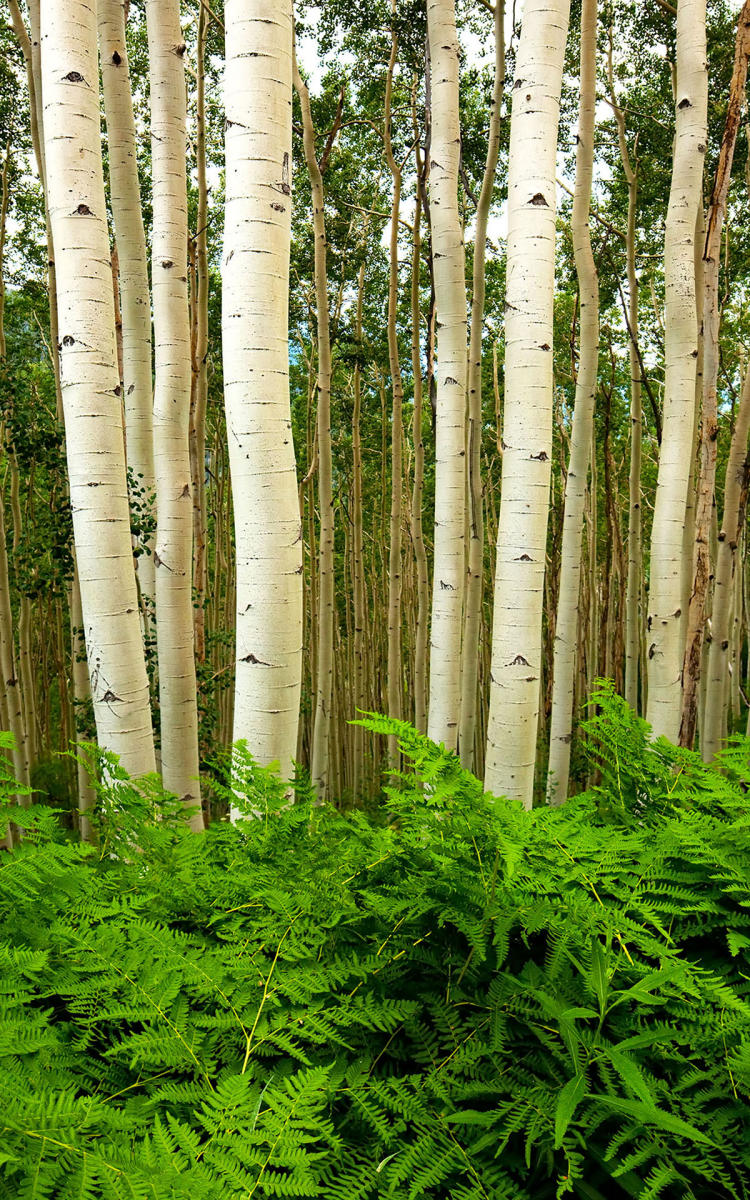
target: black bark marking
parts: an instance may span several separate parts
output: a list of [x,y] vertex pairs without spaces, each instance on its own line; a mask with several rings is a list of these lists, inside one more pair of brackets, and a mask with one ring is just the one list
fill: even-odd
[[77,214],[82,215],[92,215],[91,209],[84,202],[78,205],[76,210]]
[[77,83],[84,82],[84,77],[77,71],[73,70],[63,77],[67,81]]
[[112,63],[116,66],[121,65],[122,61],[122,57],[116,49],[112,55]]
[[549,207],[548,203],[544,196],[541,192],[537,192],[531,199],[529,203],[535,206],[542,206]]

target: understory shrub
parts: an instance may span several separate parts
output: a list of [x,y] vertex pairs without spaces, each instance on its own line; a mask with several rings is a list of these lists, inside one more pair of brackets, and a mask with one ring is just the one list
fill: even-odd
[[515,804],[488,797],[454,757],[402,724],[374,717],[363,722],[372,733],[399,735],[405,769],[391,780],[377,817],[316,805],[307,781],[298,779],[292,804],[283,785],[237,747],[223,777],[248,819],[192,835],[155,782],[137,789],[106,755],[101,764],[98,847],[76,845],[45,806],[3,810],[26,828],[19,848],[0,857],[0,1198],[230,1200],[290,1197],[507,1200],[748,1197],[750,1193],[750,832],[748,743],[736,740],[716,768],[647,735],[646,727],[605,687],[584,735],[600,783],[561,808],[524,812]]

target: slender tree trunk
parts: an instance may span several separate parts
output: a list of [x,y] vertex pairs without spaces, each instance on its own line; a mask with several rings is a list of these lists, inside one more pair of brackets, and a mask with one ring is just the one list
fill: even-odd
[[599,294],[597,270],[593,257],[589,224],[594,152],[596,81],[597,0],[583,0],[581,20],[580,67],[580,104],[576,160],[576,180],[571,227],[580,299],[580,347],[568,469],[565,487],[562,546],[554,646],[553,681],[547,797],[549,803],[560,804],[567,798],[574,713],[573,709],[582,553],[582,538],[588,469],[592,443],[597,380],[599,341]]
[[727,462],[724,487],[724,504],[721,527],[719,531],[714,584],[711,637],[708,654],[705,706],[700,750],[704,761],[710,762],[720,748],[724,732],[725,699],[729,665],[730,623],[734,575],[738,568],[737,553],[746,507],[748,480],[747,446],[750,429],[750,368],[745,375]]
[[233,496],[237,571],[237,628],[234,738],[244,739],[259,763],[278,763],[284,779],[290,778],[296,753],[302,670],[302,536],[291,425],[288,362],[288,310],[291,219],[292,64],[293,32],[291,0],[275,5],[272,15],[263,0],[226,0],[226,204],[223,283],[224,381]]
[[430,60],[432,121],[430,156],[430,215],[438,334],[436,451],[435,456],[435,516],[428,725],[428,736],[455,751],[458,742],[461,692],[461,644],[465,571],[466,429],[465,401],[467,376],[465,259],[463,231],[458,208],[458,179],[460,152],[459,96],[459,51],[455,14],[455,0],[427,0],[427,22]]
[[[0,486],[0,671],[2,675],[2,686],[8,718],[8,727],[14,739],[13,754],[13,767],[16,780],[24,786],[29,786],[30,768],[26,727],[20,683],[16,669],[12,606],[9,582],[4,504],[2,493],[5,487]],[[28,796],[19,795],[17,799],[19,803],[26,805],[30,802]]]
[[55,380],[57,418],[62,421],[62,408],[59,355],[54,351],[59,342],[55,260],[49,211],[44,144],[39,29],[40,19],[39,0],[29,0],[30,33],[26,29],[17,0],[8,0],[13,27],[24,58],[29,99],[30,121],[32,147],[43,189],[47,256],[50,332],[53,368]]
[[569,0],[527,0],[517,58],[511,124],[508,189],[508,239],[505,330],[506,334],[502,487],[498,531],[493,628],[492,674],[485,785],[493,793],[521,799],[528,808],[532,804],[538,727],[542,645],[542,615],[552,447],[553,391],[553,323],[555,227],[555,163],[563,63],[569,14]]
[[682,565],[683,537],[691,456],[698,332],[696,314],[694,247],[695,216],[701,196],[707,132],[706,0],[678,0],[677,21],[676,131],[672,179],[665,234],[665,384],[663,429],[651,543],[648,633],[648,701],[647,718],[655,733],[677,741],[681,714],[682,636]]
[[208,317],[209,281],[207,245],[208,195],[206,159],[205,52],[207,14],[205,6],[200,6],[196,55],[196,139],[197,213],[194,243],[194,288],[192,298],[194,309],[192,352],[192,376],[190,418],[190,444],[193,497],[193,529],[195,612],[194,618],[196,657],[199,663],[205,662],[206,598],[208,559],[206,486],[206,426],[208,387]]
[[71,503],[93,703],[100,745],[119,754],[124,767],[135,776],[154,770],[155,761],[148,688],[130,536],[130,523],[116,353],[113,303],[100,136],[96,10],[82,0],[46,0],[42,10],[41,49],[48,198],[57,267],[61,371]]
[[482,338],[485,301],[485,264],[487,225],[494,186],[499,149],[501,108],[505,75],[504,0],[498,0],[495,6],[494,30],[495,38],[495,70],[487,149],[482,186],[477,207],[474,247],[468,378],[468,494],[469,523],[468,560],[462,654],[460,746],[461,763],[468,769],[474,769],[478,696],[478,675],[484,575],[484,534],[481,459],[483,421],[482,402]]
[[[429,575],[422,520],[424,485],[423,389],[420,340],[420,297],[419,293],[421,242],[421,217],[422,213],[421,194],[417,194],[413,231],[411,297],[413,399],[413,418],[414,470],[410,519],[411,537],[414,549],[417,578],[417,608],[414,653],[414,725],[421,732],[426,733],[429,601]],[[421,175],[421,163],[417,167]]]
[[733,73],[717,172],[709,205],[707,227],[703,257],[704,264],[703,325],[704,349],[700,470],[695,528],[694,567],[692,592],[689,602],[687,630],[682,680],[683,696],[679,737],[680,745],[692,748],[696,730],[705,608],[711,570],[709,543],[714,500],[718,433],[718,411],[717,388],[719,361],[719,272],[721,253],[721,241],[735,145],[741,117],[750,48],[750,0],[746,0],[739,18]]
[[642,461],[642,373],[639,355],[639,284],[636,269],[636,225],[638,194],[638,175],[627,144],[625,114],[616,101],[612,63],[612,43],[610,30],[608,62],[608,79],[612,109],[617,125],[620,154],[628,191],[628,205],[626,239],[626,256],[628,288],[629,359],[631,384],[630,397],[630,446],[625,633],[625,699],[632,709],[637,712],[642,617],[641,606],[641,592],[643,571],[642,550],[642,498],[641,483]]
[[[366,592],[363,550],[362,446],[361,431],[362,320],[365,274],[365,261],[359,268],[355,332],[357,357],[354,368],[353,388],[354,394],[352,425],[353,484],[352,489],[352,558],[353,606],[354,708],[362,711],[366,706]],[[362,776],[364,745],[364,729],[355,725],[353,732],[353,794],[356,799]]]
[[327,277],[327,260],[323,181],[315,151],[315,136],[308,89],[295,66],[295,85],[299,95],[302,114],[304,150],[311,186],[313,213],[316,309],[318,336],[318,390],[317,423],[319,461],[318,472],[318,489],[320,513],[316,693],[311,772],[313,783],[321,800],[327,796],[330,754],[330,729],[333,683],[334,578],[334,530],[330,399],[331,391],[331,357]]
[[[98,0],[102,82],[108,138],[108,158],[111,200],[119,262],[119,278],[122,312],[122,381],[126,420],[126,456],[134,487],[146,498],[153,496],[155,485],[152,412],[151,314],[146,245],[137,164],[137,143],[125,33],[124,0]],[[147,551],[137,559],[137,572],[142,596],[154,601],[155,586],[153,545],[148,545]]]
[[147,0],[146,9],[149,49],[153,207],[152,274],[155,355],[154,438],[157,507],[156,566],[156,612],[161,728],[161,769],[165,787],[178,796],[192,812],[191,827],[197,832],[203,828],[200,800],[197,697],[192,602],[192,507],[189,432],[191,368],[187,274],[188,264],[188,227],[187,223],[185,45],[180,24],[179,0]]
[[[391,451],[391,501],[389,527],[387,711],[391,718],[401,719],[403,706],[402,616],[402,546],[401,529],[403,494],[402,433],[403,429],[403,384],[400,365],[397,329],[398,287],[398,245],[402,173],[394,156],[391,137],[391,121],[393,77],[397,59],[398,41],[393,28],[391,34],[391,49],[386,78],[384,109],[384,137],[385,155],[393,182],[389,255],[389,276],[387,332],[392,394]],[[398,739],[392,736],[389,740],[389,757],[393,766],[398,765]],[[396,0],[392,0],[392,21],[395,17]]]

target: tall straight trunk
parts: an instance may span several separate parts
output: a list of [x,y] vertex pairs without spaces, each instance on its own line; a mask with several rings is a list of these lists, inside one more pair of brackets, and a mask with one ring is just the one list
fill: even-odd
[[460,152],[459,95],[459,47],[456,29],[455,0],[427,0],[427,22],[430,62],[432,120],[429,176],[430,210],[438,340],[437,360],[435,487],[435,515],[428,724],[428,736],[453,750],[457,748],[460,717],[461,683],[461,645],[465,567],[466,423],[467,332],[464,237],[458,206],[458,179]]
[[563,63],[569,15],[569,0],[527,0],[517,58],[511,121],[508,191],[508,235],[505,331],[506,335],[502,486],[498,530],[493,627],[492,672],[485,784],[492,793],[521,799],[526,806],[532,806],[542,664],[542,617],[552,444],[553,398],[553,322],[556,195],[555,164]]
[[[35,673],[32,658],[31,640],[32,626],[32,607],[30,597],[22,591],[18,598],[18,662],[19,686],[24,716],[27,754],[30,768],[34,767],[39,755],[39,726],[36,699]],[[10,457],[11,486],[10,491],[13,532],[12,543],[14,557],[18,554],[23,531],[23,520],[20,493],[20,475],[16,453],[12,451]],[[33,468],[30,477],[30,491],[33,496]]]
[[48,198],[57,269],[61,372],[71,504],[93,704],[100,745],[119,754],[123,766],[135,776],[154,770],[155,762],[148,687],[133,562],[115,338],[114,313],[100,133],[96,10],[84,0],[47,0],[42,8],[41,55]]
[[[352,467],[353,473],[352,496],[352,538],[353,648],[354,668],[353,677],[355,710],[363,710],[366,706],[366,592],[363,551],[362,442],[361,436],[362,344],[362,321],[365,275],[365,261],[359,268],[355,333],[357,357],[354,368],[353,386],[354,398],[352,420]],[[364,730],[356,725],[353,730],[353,754],[352,791],[356,800],[362,775],[364,747]]]
[[[30,768],[21,689],[16,668],[12,605],[9,583],[4,504],[0,487],[0,671],[2,675],[2,688],[8,719],[8,727],[14,739],[13,754],[13,767],[16,780],[24,786],[29,786]],[[21,804],[29,804],[29,798],[19,794],[17,798]]]
[[711,570],[709,543],[714,500],[718,433],[718,409],[717,388],[719,361],[719,326],[720,322],[719,277],[721,242],[735,146],[740,123],[750,49],[750,0],[746,0],[739,18],[732,79],[718,166],[709,206],[703,260],[704,264],[703,327],[704,349],[699,481],[695,528],[693,583],[689,603],[682,681],[683,694],[679,739],[682,746],[692,748],[696,730],[705,608]]
[[208,310],[209,288],[207,238],[208,210],[208,194],[206,156],[205,55],[207,16],[205,5],[200,6],[196,54],[196,138],[197,210],[192,277],[194,285],[192,296],[193,308],[192,369],[190,419],[190,445],[193,500],[193,532],[195,611],[194,619],[196,659],[205,662],[206,600],[208,559],[206,482],[206,425],[208,385],[207,370],[208,344]]
[[[122,315],[122,383],[126,420],[126,458],[136,488],[148,497],[153,496],[155,485],[152,412],[151,314],[146,245],[137,164],[137,143],[125,31],[125,13],[123,0],[98,0],[99,30],[102,80],[109,149],[108,159],[111,201],[119,263],[119,279]],[[137,559],[137,573],[142,595],[153,601],[155,590],[153,544]]]
[[565,487],[562,544],[554,644],[553,679],[547,797],[549,803],[560,804],[567,798],[574,713],[573,709],[578,631],[583,524],[588,472],[593,433],[599,346],[599,292],[597,271],[593,256],[589,224],[594,152],[596,75],[597,0],[583,0],[581,19],[580,63],[580,105],[576,159],[576,179],[571,228],[579,290],[580,347],[568,469]]
[[180,24],[180,0],[146,0],[149,53],[153,209],[152,270],[155,358],[155,384],[153,413],[157,511],[156,551],[156,613],[161,733],[161,770],[165,786],[192,809],[191,828],[201,831],[197,697],[192,602],[192,496],[189,445],[189,418],[191,371],[187,274],[188,248],[186,158],[186,100],[184,62],[185,45]]
[[487,225],[494,186],[499,149],[501,108],[505,75],[504,0],[498,0],[495,6],[494,32],[495,40],[495,71],[486,156],[482,186],[477,207],[474,245],[468,376],[468,496],[469,524],[468,557],[461,667],[461,710],[459,747],[462,764],[468,769],[474,769],[478,697],[478,677],[484,570],[484,533],[481,458],[483,421],[482,404],[482,338],[485,301],[485,265]]
[[302,535],[291,424],[288,357],[288,311],[291,220],[292,82],[293,26],[291,0],[276,4],[271,15],[264,0],[226,0],[226,198],[222,314],[225,396],[233,497],[237,571],[234,739],[243,739],[261,764],[278,763],[284,779],[290,778],[296,754],[302,669]]
[[[398,244],[402,174],[394,156],[391,136],[393,76],[397,60],[398,40],[393,28],[391,34],[391,49],[386,78],[384,109],[384,149],[393,184],[389,249],[389,273],[387,333],[392,394],[391,449],[391,499],[389,529],[388,614],[387,694],[387,712],[390,717],[401,720],[403,704],[402,619],[402,541],[401,532],[403,491],[402,435],[403,427],[403,385],[399,356],[397,328],[398,290]],[[397,764],[398,742],[396,736],[389,738],[389,756],[393,765]],[[392,21],[396,10],[396,0],[392,0]]]
[[43,190],[44,203],[49,303],[49,318],[53,368],[55,380],[57,418],[62,421],[62,408],[59,355],[54,351],[59,341],[56,291],[56,270],[48,201],[44,143],[39,32],[40,16],[39,0],[29,0],[30,33],[26,27],[17,0],[8,0],[12,24],[23,55],[26,73],[30,115],[30,124],[32,147]]
[[612,108],[617,127],[620,155],[628,191],[626,242],[626,266],[628,285],[628,318],[630,382],[630,447],[626,593],[625,604],[625,699],[634,711],[638,711],[638,691],[642,616],[641,607],[641,593],[643,569],[642,542],[642,373],[639,355],[639,283],[636,271],[636,224],[638,193],[638,174],[627,145],[625,114],[616,101],[612,63],[612,43],[610,35],[608,62],[608,79]]
[[698,332],[696,309],[694,258],[695,214],[700,203],[707,130],[706,0],[677,0],[676,121],[672,177],[665,233],[665,382],[663,427],[651,543],[648,633],[648,697],[647,718],[655,733],[677,741],[681,713],[682,637],[682,580],[683,538],[691,457]]
[[318,605],[316,689],[311,771],[313,784],[321,801],[327,796],[330,754],[330,730],[333,682],[334,580],[334,524],[332,476],[331,417],[331,356],[327,278],[327,249],[325,225],[323,180],[316,156],[315,135],[308,90],[295,65],[295,85],[298,92],[302,114],[304,151],[311,187],[313,213],[315,294],[318,341],[317,420],[318,452],[318,491],[320,514],[318,577]]
[[711,638],[708,653],[706,692],[700,749],[704,762],[710,762],[720,748],[724,732],[724,718],[730,655],[730,622],[735,573],[739,568],[737,550],[744,521],[748,484],[748,434],[750,430],[750,368],[745,375],[727,462],[724,487],[724,503],[715,567]]
[[413,404],[413,421],[414,467],[410,519],[411,538],[414,550],[417,579],[417,607],[414,649],[414,725],[421,733],[426,732],[429,599],[429,574],[422,519],[424,484],[423,384],[422,377],[420,334],[420,293],[421,218],[422,212],[421,193],[417,193],[413,230],[411,297]]

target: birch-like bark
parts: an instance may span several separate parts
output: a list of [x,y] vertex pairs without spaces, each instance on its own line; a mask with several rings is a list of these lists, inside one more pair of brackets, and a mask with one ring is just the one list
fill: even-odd
[[625,699],[632,709],[637,712],[642,617],[641,596],[643,567],[642,554],[642,373],[638,349],[639,327],[639,284],[636,268],[636,223],[638,192],[637,163],[635,169],[627,143],[625,114],[616,101],[612,63],[612,43],[610,30],[608,61],[608,80],[612,110],[617,126],[620,155],[628,191],[628,203],[626,237],[626,265],[628,285],[628,324],[630,381],[630,448],[626,594],[625,609]]
[[[403,384],[400,365],[397,329],[398,287],[398,243],[402,174],[394,156],[391,135],[393,77],[397,59],[398,39],[393,28],[391,34],[391,49],[386,78],[384,106],[384,149],[393,184],[389,249],[389,273],[387,334],[392,393],[391,449],[391,500],[389,530],[387,703],[387,713],[392,718],[401,719],[403,704],[402,620],[402,545],[401,530],[403,487],[402,439],[403,433]],[[389,740],[389,756],[392,765],[397,765],[398,741],[393,735]],[[396,3],[392,0],[392,21],[395,16]]]
[[581,577],[583,525],[588,472],[593,433],[599,346],[599,299],[598,276],[592,250],[589,221],[593,172],[596,90],[597,0],[583,0],[581,18],[580,63],[580,103],[576,159],[576,179],[571,228],[579,290],[580,348],[564,501],[563,529],[553,661],[553,679],[547,797],[549,804],[560,804],[567,798],[574,713],[573,709]]
[[464,239],[458,207],[458,179],[460,150],[459,95],[459,47],[456,29],[455,0],[427,0],[427,22],[430,62],[432,119],[429,180],[431,229],[438,333],[436,408],[435,514],[428,723],[428,737],[455,750],[458,742],[461,692],[461,646],[465,569],[466,423],[467,331]]
[[703,330],[704,348],[700,463],[693,560],[693,581],[689,604],[682,681],[682,709],[679,736],[680,745],[692,748],[696,730],[706,600],[711,570],[709,543],[714,500],[718,433],[718,408],[717,387],[719,363],[719,326],[720,322],[719,277],[721,242],[735,146],[741,117],[750,48],[750,0],[746,0],[739,17],[732,79],[718,166],[709,206],[703,258]]
[[504,0],[496,0],[494,23],[495,47],[495,69],[487,148],[482,186],[477,206],[474,245],[468,376],[468,495],[469,523],[468,558],[461,667],[461,709],[459,747],[462,765],[469,770],[474,769],[478,697],[478,677],[484,570],[484,533],[481,459],[483,418],[482,413],[482,340],[485,300],[485,265],[487,226],[494,185],[499,150],[501,107],[505,75]]
[[194,618],[196,659],[200,664],[206,660],[206,603],[208,558],[207,505],[206,496],[206,423],[208,392],[207,360],[208,356],[209,281],[207,227],[208,223],[208,193],[206,151],[205,52],[208,15],[205,5],[200,6],[196,52],[196,136],[195,140],[197,192],[196,230],[193,245],[193,263],[191,291],[193,307],[192,358],[191,366],[190,443],[193,502],[193,532],[195,612]]
[[148,688],[130,536],[130,525],[114,325],[114,310],[101,151],[96,10],[84,0],[45,0],[41,14],[41,62],[48,199],[58,279],[59,348],[71,503],[93,703],[99,743],[119,755],[123,766],[135,776],[154,770],[155,761]]
[[277,763],[284,778],[290,779],[297,746],[302,664],[302,535],[291,424],[288,357],[288,310],[291,219],[292,83],[293,25],[291,0],[276,4],[272,14],[264,0],[227,0],[225,11],[226,39],[226,193],[222,315],[225,401],[232,482],[237,569],[234,739],[243,739],[261,764]]
[[672,178],[665,233],[665,382],[663,427],[651,543],[648,633],[648,697],[647,718],[655,734],[677,741],[681,713],[682,637],[682,580],[683,536],[691,458],[698,332],[696,309],[694,257],[695,214],[700,203],[707,132],[706,0],[677,0],[676,121]]
[[700,748],[704,762],[710,762],[720,748],[724,732],[724,719],[730,656],[730,622],[735,573],[738,568],[737,553],[746,506],[748,485],[748,435],[750,431],[750,368],[745,375],[727,462],[724,489],[724,506],[718,538],[711,623],[711,637],[708,653],[706,693]]
[[[357,356],[353,374],[352,459],[353,480],[352,489],[352,580],[353,606],[354,708],[359,711],[366,708],[366,649],[367,631],[365,567],[363,553],[362,440],[361,436],[362,348],[362,323],[365,276],[365,261],[359,267],[358,280],[355,335]],[[364,731],[359,725],[353,728],[353,755],[352,792],[356,798],[362,775],[364,752]]]
[[318,342],[318,371],[317,386],[318,488],[320,523],[318,568],[316,694],[312,744],[312,780],[321,801],[327,796],[330,755],[330,732],[333,683],[334,581],[334,523],[332,481],[331,412],[331,359],[329,307],[327,281],[327,248],[325,222],[323,181],[316,155],[315,136],[308,89],[295,65],[295,86],[299,96],[302,115],[304,153],[310,179],[313,211],[315,293]]
[[[146,244],[137,166],[137,143],[125,31],[125,6],[123,0],[98,0],[99,31],[102,83],[108,139],[108,159],[111,201],[119,263],[120,298],[122,317],[122,382],[126,422],[126,459],[137,486],[151,496],[155,488],[152,411],[151,314]],[[137,558],[137,573],[142,595],[153,601],[155,592],[154,546],[149,544],[146,552]]]
[[[421,732],[426,733],[429,600],[429,575],[422,520],[424,480],[423,389],[420,338],[420,298],[419,293],[420,271],[422,202],[420,193],[417,194],[413,228],[411,298],[413,399],[413,421],[414,467],[410,519],[411,538],[414,550],[417,579],[417,608],[414,650],[414,725]],[[421,175],[422,165],[418,161],[418,170]]]
[[161,769],[165,787],[192,809],[191,826],[197,832],[203,828],[200,800],[197,699],[192,600],[192,496],[189,445],[189,417],[191,374],[190,335],[187,276],[188,240],[186,161],[186,100],[184,58],[186,48],[180,24],[179,0],[146,0],[149,53],[153,213],[152,262],[155,362],[155,382],[153,416],[157,515],[155,556],[157,644],[161,727]]
[[556,193],[555,166],[563,62],[569,15],[569,0],[527,0],[516,64],[511,121],[508,190],[508,233],[505,331],[506,337],[502,483],[496,562],[490,703],[485,785],[493,794],[517,798],[532,806],[539,708],[542,646],[542,614],[552,446],[553,396],[553,319]]
[[26,72],[29,101],[31,141],[43,191],[47,256],[47,275],[49,298],[49,316],[53,366],[56,394],[56,411],[58,420],[62,420],[62,407],[59,357],[55,351],[59,338],[56,293],[56,269],[48,202],[44,146],[39,33],[39,0],[29,0],[30,33],[26,27],[17,0],[8,0],[12,24],[23,55]]

